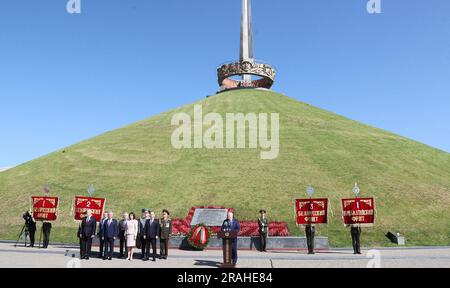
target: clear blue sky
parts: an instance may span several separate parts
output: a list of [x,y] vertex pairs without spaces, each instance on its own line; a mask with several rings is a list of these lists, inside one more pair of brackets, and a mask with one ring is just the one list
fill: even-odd
[[[238,57],[239,48],[240,0],[82,0],[82,15],[69,15],[65,9],[67,0],[1,0],[0,8],[0,167],[16,165],[101,133],[194,101],[214,93],[217,89],[215,69],[218,64]],[[366,12],[366,0],[253,0],[256,57],[275,65],[279,73],[274,89],[297,99],[373,126],[379,127],[447,151],[450,150],[450,0],[382,0],[382,14],[372,15]]]

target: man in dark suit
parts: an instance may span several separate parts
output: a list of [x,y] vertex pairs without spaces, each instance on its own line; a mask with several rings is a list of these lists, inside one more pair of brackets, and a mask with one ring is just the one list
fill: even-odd
[[126,237],[125,233],[126,229],[126,224],[129,219],[128,217],[128,213],[125,212],[122,214],[122,218],[119,222],[119,235],[118,235],[120,242],[120,249],[119,258],[123,258],[126,253],[123,252],[126,251]]
[[81,259],[84,259],[89,260],[92,244],[92,240],[95,236],[96,228],[96,220],[92,215],[92,211],[88,209],[86,212],[86,215],[82,220],[80,228],[81,250]]
[[119,231],[119,226],[117,220],[113,219],[113,212],[109,210],[108,214],[108,218],[103,222],[103,228],[101,229],[102,233],[102,238],[105,244],[105,250],[103,260],[112,260],[112,258],[114,250],[114,243],[116,238],[117,238]]
[[147,248],[145,236],[145,231],[146,221],[150,218],[150,214],[149,209],[143,207],[142,212],[142,216],[140,220],[139,218],[138,232],[137,239],[138,239],[140,243],[141,253],[141,259],[144,260],[146,259],[146,256],[148,252],[146,249]]
[[160,231],[160,228],[159,221],[155,218],[155,214],[152,210],[150,213],[150,218],[146,221],[145,230],[145,234],[144,238],[146,242],[146,246],[147,254],[145,260],[149,260],[150,256],[150,244],[152,247],[152,261],[156,261],[156,240],[158,239]]
[[[240,224],[238,220],[234,218],[234,213],[230,210],[227,215],[227,219],[225,219],[222,225],[222,231],[235,232],[239,233],[240,229]],[[233,266],[236,266],[238,257],[237,256],[237,249],[238,251],[237,242],[237,238],[236,238],[232,240],[232,260]]]
[[104,258],[104,248],[105,242],[102,238],[103,231],[102,230],[104,222],[106,221],[108,217],[108,213],[105,211],[103,214],[103,218],[100,220],[99,225],[99,229],[97,234],[99,239],[99,253],[100,253],[98,257],[100,258]]

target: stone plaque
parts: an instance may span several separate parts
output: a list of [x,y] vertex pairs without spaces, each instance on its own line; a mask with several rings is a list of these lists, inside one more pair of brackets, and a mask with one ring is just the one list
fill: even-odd
[[222,226],[223,221],[227,218],[228,209],[213,209],[201,208],[197,208],[194,213],[191,223],[191,227],[192,226],[202,223],[206,225],[207,226]]

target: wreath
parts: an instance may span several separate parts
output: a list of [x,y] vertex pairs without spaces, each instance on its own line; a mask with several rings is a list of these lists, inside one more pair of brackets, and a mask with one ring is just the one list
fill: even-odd
[[202,223],[192,227],[187,236],[187,240],[190,246],[191,246],[196,249],[202,250],[209,244],[211,236],[212,233],[210,228]]

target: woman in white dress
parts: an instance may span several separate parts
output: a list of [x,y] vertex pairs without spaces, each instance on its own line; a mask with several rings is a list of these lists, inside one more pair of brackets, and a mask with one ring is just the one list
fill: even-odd
[[125,236],[126,234],[126,243],[128,251],[128,256],[127,260],[133,260],[133,257],[134,249],[136,246],[136,239],[138,231],[138,222],[135,218],[135,214],[133,212],[129,213],[129,220],[127,220],[126,225]]

